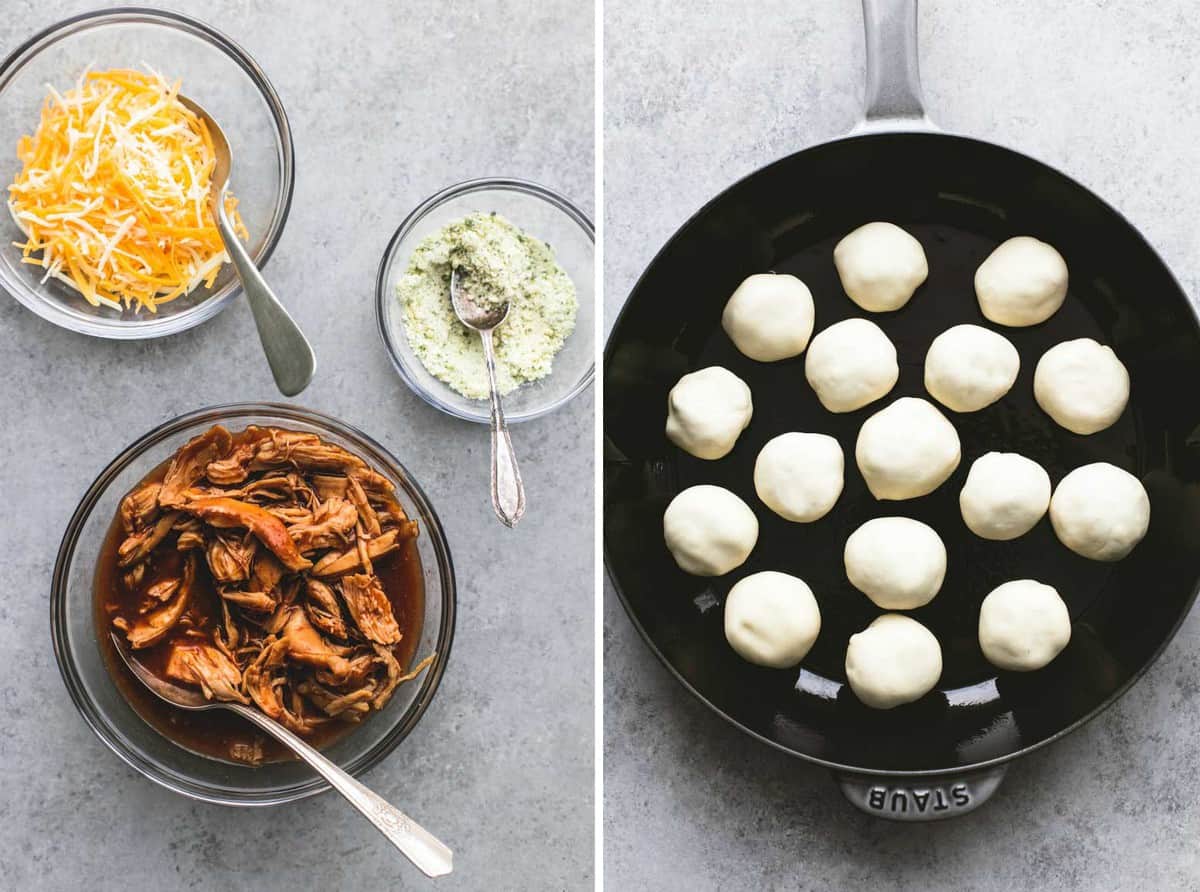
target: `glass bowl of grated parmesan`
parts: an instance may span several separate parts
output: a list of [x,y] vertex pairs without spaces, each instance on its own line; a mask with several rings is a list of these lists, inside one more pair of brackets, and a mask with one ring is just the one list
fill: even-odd
[[[39,130],[39,117],[67,97],[68,104],[90,87],[97,72],[150,74],[197,101],[219,121],[237,157],[230,188],[248,236],[246,248],[261,267],[276,246],[289,212],[293,189],[294,155],[290,127],[278,95],[256,62],[239,45],[204,23],[173,12],[139,8],[92,11],[64,20],[32,37],[0,63],[0,178],[6,187],[30,176],[18,153],[21,140]],[[192,328],[213,317],[240,293],[239,281],[222,253],[203,260],[195,276],[174,273],[185,285],[160,291],[165,301],[116,301],[99,296],[85,299],[75,275],[67,276],[60,264],[44,269],[41,250],[30,255],[19,246],[32,241],[29,223],[18,222],[13,189],[5,189],[6,211],[0,211],[0,287],[37,315],[61,327],[86,335],[123,340],[161,337]],[[95,234],[97,240],[80,239],[81,258],[99,254],[97,279],[128,236],[153,247],[153,234],[142,232],[133,218],[96,221],[110,204],[98,195],[94,204],[56,217],[81,217],[80,226]],[[127,267],[153,281],[168,274],[150,266],[142,255],[126,253]],[[125,145],[116,136],[133,132],[132,121],[130,128],[108,132],[118,147]],[[174,227],[165,238],[187,240],[190,234]],[[130,160],[125,173],[139,182],[134,160]],[[130,159],[135,152],[122,149],[110,157]],[[102,123],[92,142],[99,143],[106,124]]]
[[[376,308],[379,329],[393,366],[413,391],[431,405],[457,418],[485,424],[490,418],[477,335],[468,332],[449,316],[447,258],[465,250],[473,256],[476,274],[490,273],[527,292],[528,301],[513,300],[507,320],[497,328],[500,379],[506,417],[510,423],[538,418],[564,405],[590,385],[594,374],[594,228],[587,216],[562,195],[535,183],[517,179],[493,178],[464,182],[445,189],[425,200],[403,221],[386,248],[377,277]],[[488,264],[513,259],[523,249],[532,257],[529,276],[523,282],[510,276],[507,269],[488,269]]]

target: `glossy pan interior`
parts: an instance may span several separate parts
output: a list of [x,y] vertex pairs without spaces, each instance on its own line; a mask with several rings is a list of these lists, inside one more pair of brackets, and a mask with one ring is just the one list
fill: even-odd
[[[786,158],[733,186],[700,211],[663,249],[636,286],[610,337],[605,362],[605,543],[609,573],[630,616],[653,650],[694,694],[744,730],[798,756],[857,773],[949,772],[1005,760],[1071,730],[1115,699],[1157,657],[1192,604],[1200,574],[1200,339],[1192,306],[1165,266],[1130,223],[1092,193],[1055,170],[1018,153],[963,137],[909,132],[857,136],[821,145]],[[938,689],[915,704],[884,712],[864,708],[846,686],[843,665],[846,640],[881,612],[845,578],[841,552],[849,532],[871,517],[897,514],[919,518],[940,531],[950,562],[942,591],[931,604],[912,613],[941,640],[945,669]],[[1001,330],[1020,350],[1022,366],[1015,388],[998,403],[976,414],[946,413],[960,433],[964,458],[950,480],[928,497],[904,502],[875,502],[854,465],[854,441],[863,419],[899,396],[923,396],[923,355],[935,335],[960,322]],[[1138,475],[1151,495],[1152,517],[1148,535],[1128,559],[1111,565],[1078,558],[1058,542],[1046,518],[1025,537],[1007,543],[978,540],[963,524],[956,501],[972,459],[990,450],[1019,451],[1045,466],[1054,483],[1077,465],[1107,460]],[[899,349],[900,379],[892,394],[866,408],[843,416],[825,412],[803,378],[803,358],[765,365],[739,355],[719,325],[724,302],[744,276],[768,270],[796,274],[812,288],[819,330],[850,316],[868,316],[883,327]],[[823,628],[814,649],[797,670],[762,669],[738,659],[723,637],[721,605],[729,588],[746,575],[766,568],[793,573],[809,582],[821,605]],[[1057,427],[1032,400],[1032,374],[1041,352],[1061,340],[1087,336],[1112,346],[1131,371],[1132,401],[1118,423],[1102,433],[1083,438]],[[1048,667],[1032,674],[998,673],[983,660],[976,637],[979,602],[997,583],[1026,576],[1056,586],[1070,607],[1074,631],[1068,648]],[[698,482],[723,485],[742,495],[760,519],[759,543],[746,564],[724,577],[705,579],[680,572],[663,544],[661,514],[675,493]],[[1001,240],[1022,233],[1054,243],[1068,262],[1071,289],[1064,307],[1045,324],[1002,330],[983,319],[973,292],[974,269]],[[791,429],[837,436],[847,457],[845,491],[832,513],[814,524],[790,524],[772,513],[755,497],[751,471],[758,451],[768,439]],[[907,307],[893,314],[866,314],[844,296],[831,258],[838,238],[870,220],[892,220],[919,238],[929,259],[930,276]],[[747,381],[754,394],[754,418],[729,456],[714,463],[695,459],[670,445],[663,434],[668,390],[683,373],[713,364],[725,365]]]

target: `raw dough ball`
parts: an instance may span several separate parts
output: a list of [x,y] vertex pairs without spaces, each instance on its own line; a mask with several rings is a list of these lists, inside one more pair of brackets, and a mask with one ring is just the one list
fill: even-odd
[[1127,403],[1130,391],[1130,380],[1126,368],[1111,349],[1087,337],[1060,343],[1049,349],[1038,362],[1034,376],[1034,393],[1039,406],[1061,426],[1077,434],[1086,435],[1108,428],[1119,418]]
[[869,520],[849,536],[844,549],[845,570],[851,584],[866,595],[878,606],[887,610],[913,609],[925,605],[936,596],[943,582],[947,564],[947,556],[944,544],[936,531],[924,523],[906,517],[883,517]]
[[917,700],[933,689],[940,677],[942,669],[941,649],[935,636],[917,621],[899,614],[889,613],[879,617],[863,631],[851,636],[847,650],[845,669],[851,689],[866,706],[887,709]]
[[812,522],[825,515],[833,507],[843,489],[844,459],[842,450],[836,439],[824,434],[789,432],[771,439],[760,451],[754,468],[754,485],[759,498],[773,511],[788,520],[798,522]]
[[1030,326],[1045,321],[1061,307],[1067,291],[1068,273],[1065,261],[1056,249],[1049,244],[1028,236],[1018,236],[1007,240],[997,247],[977,269],[974,280],[976,293],[983,316],[996,323],[1016,327]]
[[951,328],[941,334],[932,342],[925,359],[924,381],[927,391],[946,407],[958,412],[975,412],[993,403],[1009,391],[1016,379],[1020,365],[1019,353],[1009,340],[997,333],[976,325],[962,324]]
[[953,473],[961,458],[960,442],[955,428],[933,404],[921,398],[903,397],[866,419],[860,430],[856,445],[857,464],[872,494],[878,500],[900,500],[920,497],[933,491]]
[[806,656],[819,634],[821,622],[818,604],[809,586],[798,578],[781,572],[765,571],[747,576],[732,587],[727,596],[724,609],[724,627],[727,641],[740,656],[751,663],[772,668],[786,668],[796,665]]
[[979,537],[990,540],[1012,540],[1031,530],[1046,512],[1051,498],[1051,482],[1047,473],[1037,462],[1015,453],[990,452],[974,460],[959,498],[962,517],[969,529]]
[[691,574],[701,576],[717,576],[725,574],[744,563],[756,544],[758,533],[757,517],[745,502],[729,490],[713,485],[697,485],[684,490],[675,496],[665,511],[663,520],[665,542],[680,568]]
[[876,312],[894,311],[904,306],[928,275],[927,261],[920,242],[900,227],[887,222],[871,222],[856,229],[839,241],[834,250],[834,261],[843,289],[853,301],[865,310]]
[[1140,481],[1131,474],[1111,464],[1101,462],[1083,466],[1072,471],[1060,481],[1051,498],[1049,513],[1054,530],[1062,543],[1078,554],[1095,560],[1114,561],[1122,559],[1140,542],[1148,530],[1150,515],[1149,498]]
[[698,458],[713,460],[721,458],[732,450],[740,434],[749,424],[753,411],[750,388],[737,376],[721,366],[711,366],[683,376],[671,390],[668,399],[667,437],[678,446]]
[[835,324],[817,334],[810,344],[805,363],[805,375],[821,403],[829,412],[840,413],[854,411],[886,395],[896,383],[899,373],[895,347],[878,325],[866,319],[852,318]]
[[752,359],[763,362],[783,360],[801,354],[807,346],[814,327],[814,303],[809,289],[799,278],[784,274],[754,274],[745,279],[729,299],[722,314],[722,326],[740,352]]
[[1027,671],[1042,668],[1054,659],[1069,642],[1071,634],[1071,619],[1066,605],[1053,587],[1032,580],[1025,579],[1006,582],[995,589],[983,600],[979,620],[979,643],[986,659],[1001,670]]

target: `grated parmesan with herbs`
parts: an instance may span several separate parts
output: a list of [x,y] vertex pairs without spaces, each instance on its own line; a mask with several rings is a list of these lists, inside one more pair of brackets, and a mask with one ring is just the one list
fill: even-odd
[[486,399],[488,394],[487,376],[480,336],[458,321],[450,301],[450,277],[454,267],[470,274],[473,283],[472,294],[477,304],[496,306],[506,300],[511,304],[506,320],[494,330],[498,384],[502,393],[509,393],[521,385],[544,377],[551,373],[553,360],[574,329],[578,306],[574,283],[557,262],[550,247],[496,214],[477,213],[451,223],[424,239],[414,251],[396,289],[410,346],[428,371],[468,399]]

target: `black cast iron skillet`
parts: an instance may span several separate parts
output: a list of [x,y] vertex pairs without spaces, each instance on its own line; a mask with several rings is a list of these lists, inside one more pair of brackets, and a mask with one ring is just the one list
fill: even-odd
[[[1200,335],[1191,303],[1153,249],[1119,213],[1066,175],[1012,150],[934,130],[922,112],[916,62],[916,0],[864,0],[868,79],[866,120],[852,135],[788,156],[729,188],[697,213],[663,248],[632,292],[607,344],[605,374],[605,538],[608,569],[628,614],[651,648],[691,692],[742,730],[778,748],[833,769],[854,805],[887,817],[924,820],[970,811],[992,794],[1009,761],[1075,729],[1121,695],[1161,652],[1189,610],[1200,576]],[[899,396],[923,396],[923,358],[932,338],[955,323],[985,324],[973,292],[973,271],[1000,241],[1020,233],[1041,238],[1058,247],[1070,267],[1070,292],[1063,308],[1041,326],[1001,330],[1019,349],[1023,363],[1014,389],[998,403],[974,415],[946,412],[960,433],[964,459],[950,480],[928,497],[904,502],[875,502],[853,463],[855,437],[864,419]],[[848,534],[866,519],[893,513],[931,523],[946,542],[950,563],[942,590],[932,604],[911,613],[941,640],[945,669],[937,690],[915,703],[885,712],[864,708],[843,682],[846,640],[881,612],[845,578],[841,554]],[[1090,462],[1109,461],[1138,475],[1149,492],[1153,515],[1147,537],[1124,562],[1098,563],[1074,555],[1058,542],[1046,518],[1028,535],[1010,542],[984,542],[965,529],[956,501],[971,461],[989,450],[1017,451],[1043,464],[1055,483],[1071,469]],[[847,317],[871,316],[897,345],[902,372],[892,394],[857,412],[836,416],[823,410],[803,377],[803,360],[756,364],[738,353],[719,326],[723,304],[745,276],[767,270],[796,274],[811,287],[819,330]],[[797,670],[768,670],[741,661],[723,639],[721,605],[730,586],[747,575],[768,568],[805,578],[819,599],[824,624],[814,649]],[[1112,346],[1130,370],[1133,398],[1120,420],[1105,432],[1083,438],[1061,429],[1039,410],[1032,396],[1032,373],[1040,354],[1060,340],[1087,336]],[[1071,609],[1071,644],[1047,668],[1031,673],[996,672],[983,658],[977,642],[978,605],[993,586],[1020,577],[1055,585]],[[760,538],[748,563],[724,577],[705,579],[680,572],[663,544],[662,513],[675,493],[698,482],[722,485],[744,496],[760,520]],[[845,492],[830,515],[812,524],[789,524],[765,508],[754,494],[751,471],[764,442],[789,429],[837,436],[847,457]],[[907,307],[893,314],[866,314],[844,296],[832,260],[833,245],[848,231],[871,220],[892,220],[919,238],[929,259],[930,276]],[[753,392],[754,418],[729,457],[713,462],[694,459],[664,438],[667,392],[683,373],[713,364],[725,365],[748,382]]]

